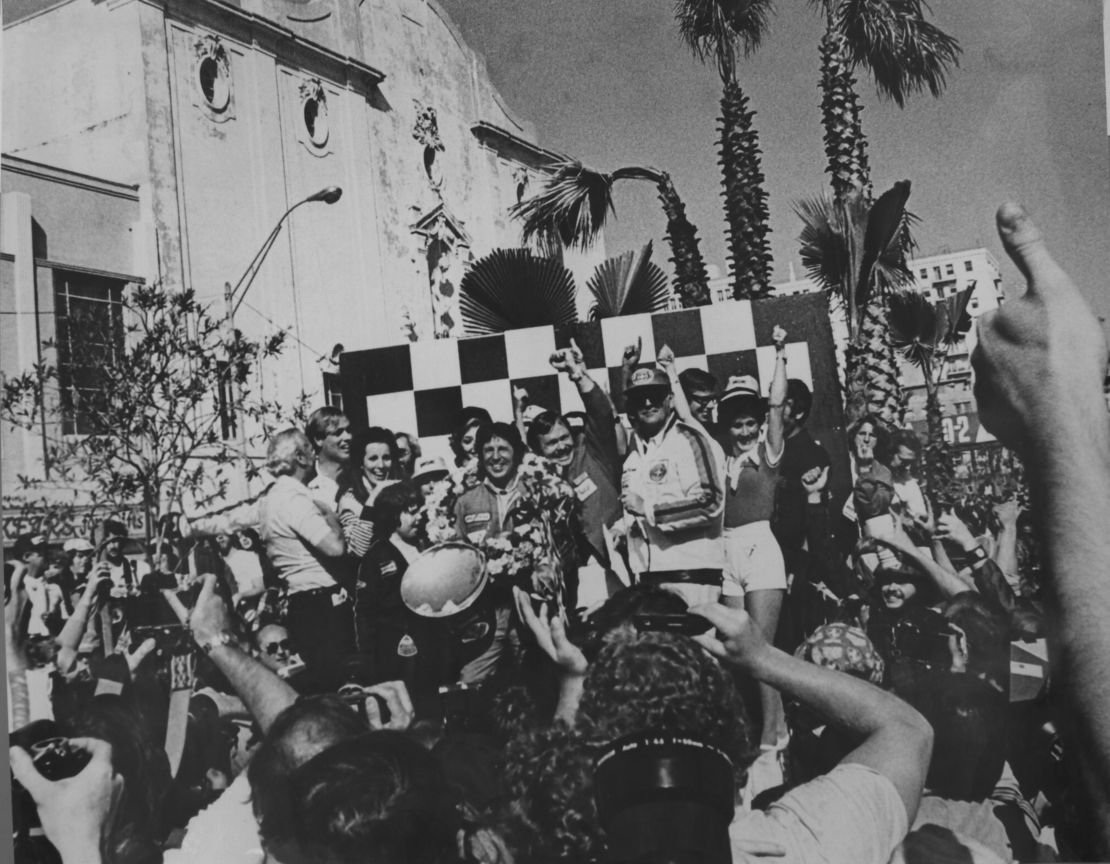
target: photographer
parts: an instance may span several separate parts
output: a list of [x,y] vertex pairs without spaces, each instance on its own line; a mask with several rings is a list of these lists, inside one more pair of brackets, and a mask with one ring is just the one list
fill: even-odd
[[717,627],[714,635],[695,636],[696,641],[727,665],[783,692],[853,736],[858,743],[831,772],[790,791],[764,811],[754,811],[738,817],[729,830],[735,840],[758,840],[782,845],[789,861],[885,862],[906,833],[917,812],[932,749],[932,731],[925,719],[902,700],[850,675],[830,671],[792,657],[772,647],[745,613],[710,604],[691,609]]

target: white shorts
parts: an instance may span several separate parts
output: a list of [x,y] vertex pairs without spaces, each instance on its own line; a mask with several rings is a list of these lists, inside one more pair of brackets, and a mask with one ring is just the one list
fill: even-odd
[[737,527],[724,529],[725,563],[722,596],[743,596],[746,592],[775,589],[785,590],[787,586],[785,566],[781,549],[770,528],[770,522],[765,520]]

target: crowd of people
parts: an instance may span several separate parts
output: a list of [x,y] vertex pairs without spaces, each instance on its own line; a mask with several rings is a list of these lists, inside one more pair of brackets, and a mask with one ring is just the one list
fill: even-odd
[[[578,389],[585,411],[563,416],[514,393],[514,423],[496,422],[482,408],[464,407],[451,440],[454,460],[429,455],[407,431],[357,427],[330,406],[269,440],[266,467],[272,481],[258,497],[219,511],[164,519],[144,562],[126,555],[126,531],[115,523],[53,551],[45,536],[22,536],[7,559],[5,576],[16,860],[89,864],[313,862],[735,862],[1041,861],[1086,859],[1105,851],[1110,793],[1110,692],[1103,657],[1110,592],[1100,582],[1109,565],[1110,421],[1101,392],[1107,349],[1097,322],[1019,208],[999,211],[1001,238],[1030,287],[980,323],[976,389],[983,421],[1025,459],[1036,512],[1015,497],[992,506],[940,507],[917,475],[923,447],[913,433],[865,416],[848,429],[851,485],[837,493],[829,483],[831,454],[806,428],[814,394],[787,370],[784,329],[775,327],[776,360],[766,394],[750,375],[718,381],[704,369],[679,370],[665,345],[653,360],[628,346],[621,389],[611,396],[589,376],[575,344],[553,353],[550,364]],[[1053,651],[1053,678],[1032,694],[1011,686],[1011,646],[1046,641]],[[50,677],[48,716],[36,716],[24,686],[36,674]],[[1041,543],[1044,570],[1032,568],[1032,536]]]

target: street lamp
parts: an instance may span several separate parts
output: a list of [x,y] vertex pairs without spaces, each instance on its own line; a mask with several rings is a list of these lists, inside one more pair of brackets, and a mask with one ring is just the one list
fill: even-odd
[[330,205],[338,201],[343,193],[339,186],[329,186],[305,198],[288,208],[278,221],[234,287],[225,282],[225,298],[227,302],[229,323],[233,325],[233,318],[255,278],[260,267],[278,236],[285,220],[296,209],[304,204],[312,202],[323,202]]
[[[295,209],[306,203],[315,202],[323,202],[330,205],[338,201],[343,193],[339,186],[328,186],[292,205],[282,215],[234,287],[229,283],[225,283],[226,320],[229,340],[235,340],[234,316],[244,299],[262,264],[277,238],[285,221]],[[241,452],[245,452],[245,437],[242,425],[235,416],[235,411],[239,401],[236,373],[230,362],[228,367],[229,387],[227,413],[236,430]]]

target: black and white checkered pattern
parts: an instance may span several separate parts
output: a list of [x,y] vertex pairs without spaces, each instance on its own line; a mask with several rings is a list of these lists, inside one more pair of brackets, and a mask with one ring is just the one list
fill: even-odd
[[534,404],[559,412],[580,411],[583,406],[574,384],[551,368],[549,357],[558,348],[569,346],[572,337],[582,352],[591,377],[611,394],[620,408],[620,364],[624,347],[642,339],[642,363],[652,362],[658,349],[667,344],[674,351],[679,371],[695,367],[711,371],[722,387],[732,374],[754,375],[766,393],[775,361],[771,333],[777,323],[787,328],[788,376],[804,380],[816,394],[810,428],[815,432],[842,427],[835,369],[835,357],[825,298],[819,294],[754,301],[735,301],[686,310],[616,317],[558,329],[548,326],[516,330],[493,336],[452,340],[431,340],[343,354],[340,359],[340,374],[345,410],[353,424],[368,423],[417,434],[425,454],[452,460],[448,439],[463,405],[485,407],[495,420],[512,421],[512,387],[524,387]]

